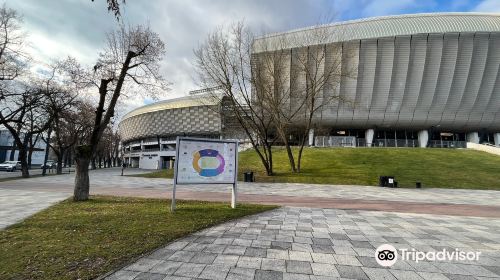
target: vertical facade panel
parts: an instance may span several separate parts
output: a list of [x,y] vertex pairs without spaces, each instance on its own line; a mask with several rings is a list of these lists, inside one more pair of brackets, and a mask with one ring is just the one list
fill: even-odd
[[473,106],[476,100],[484,73],[488,51],[488,44],[489,34],[480,33],[476,33],[474,39],[474,44],[471,65],[465,89],[455,119],[453,126],[459,129],[463,128],[467,129],[466,124],[469,118]]
[[469,33],[461,33],[459,36],[459,42],[457,60],[452,83],[449,97],[443,111],[442,117],[440,122],[442,127],[446,127],[452,129],[456,113],[458,110],[465,88],[471,63],[473,46],[473,34]]
[[[490,96],[487,102],[486,107],[482,115],[481,120],[481,127],[484,127],[490,129],[494,132],[500,132],[500,115],[496,114],[500,107],[500,69],[497,69],[497,73],[496,78],[494,81],[494,85]],[[490,39],[495,41],[495,51],[498,51],[498,42],[500,39],[500,33],[491,34]],[[499,67],[498,65],[495,67]]]
[[338,109],[340,104],[339,100],[340,96],[340,87],[342,67],[342,58],[343,52],[341,44],[335,43],[337,44],[329,44],[325,46],[325,59],[324,68],[325,75],[324,77],[328,79],[323,88],[324,104],[323,110],[321,110],[321,120],[323,126],[334,126],[336,123]]
[[495,81],[495,85],[493,89],[492,94],[488,103],[488,106],[483,114],[481,123],[485,127],[495,132],[500,132],[500,111],[499,113],[500,107],[500,70],[499,70]]
[[384,115],[388,100],[391,82],[394,57],[394,38],[383,38],[378,40],[377,52],[376,73],[374,84],[373,95],[372,97],[367,126],[376,125],[380,125],[384,118]]
[[336,126],[342,128],[349,128],[352,122],[354,109],[354,105],[357,89],[357,76],[359,65],[360,41],[354,41],[352,42],[346,42],[343,44],[342,61],[342,74],[340,88],[340,98],[345,101],[339,104],[337,112],[337,119]]
[[407,81],[403,98],[403,100],[398,119],[397,126],[400,127],[410,127],[420,91],[424,71],[427,48],[427,34],[412,35],[410,50],[411,48],[409,67],[407,75]]
[[425,59],[425,63],[424,72],[416,107],[412,122],[412,127],[418,128],[420,129],[425,127],[428,116],[436,90],[443,50],[443,34],[429,34],[428,38],[426,58]]
[[453,33],[449,34],[444,34],[443,49],[436,89],[426,123],[426,127],[436,126],[440,124],[442,113],[450,94],[451,84],[452,84],[454,71],[456,65],[458,49],[458,33]]
[[355,105],[352,123],[352,127],[365,127],[367,122],[370,107],[372,99],[373,89],[375,77],[375,73],[377,58],[377,40],[362,40],[361,42],[359,58],[360,57],[358,76],[356,97],[354,107]]
[[399,36],[395,38],[394,47],[394,55],[391,82],[383,123],[384,128],[394,126],[397,122],[404,94],[409,64],[410,52],[410,36]]
[[500,34],[491,34],[489,40],[488,53],[486,61],[486,64],[478,94],[473,107],[466,126],[469,129],[479,129],[487,126],[487,124],[483,124],[482,119],[483,115],[486,111],[494,89],[496,78],[498,74],[500,62],[500,41]]

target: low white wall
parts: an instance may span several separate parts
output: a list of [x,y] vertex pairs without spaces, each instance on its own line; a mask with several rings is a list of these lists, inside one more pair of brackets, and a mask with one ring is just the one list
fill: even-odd
[[500,156],[500,147],[488,146],[489,145],[478,144],[470,142],[467,142],[467,148],[478,150],[486,152]]

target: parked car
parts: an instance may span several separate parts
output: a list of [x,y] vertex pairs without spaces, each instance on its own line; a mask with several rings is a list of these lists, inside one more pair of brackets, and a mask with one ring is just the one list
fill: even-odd
[[[49,169],[58,167],[57,166],[57,162],[56,162],[52,160],[47,160],[46,164],[46,168]],[[42,164],[40,168],[42,169],[44,168],[44,164]]]
[[13,172],[17,170],[17,169],[21,169],[21,165],[20,161],[6,161],[0,164],[0,170],[3,170]]

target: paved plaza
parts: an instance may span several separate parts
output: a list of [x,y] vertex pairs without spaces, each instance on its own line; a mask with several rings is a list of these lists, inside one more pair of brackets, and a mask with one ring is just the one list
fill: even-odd
[[[240,201],[284,205],[282,208],[213,227],[173,242],[107,275],[107,279],[306,279],[312,280],[335,279],[500,279],[500,197],[497,191],[426,188],[422,189],[393,189],[364,186],[333,186],[302,184],[238,183]],[[0,228],[19,221],[38,211],[72,195],[74,174],[59,175],[0,182]],[[172,180],[121,176],[119,168],[91,171],[91,194],[98,194],[169,198],[172,190]],[[384,268],[375,261],[375,249],[382,244],[390,244],[399,249],[405,248],[428,252],[444,250],[450,251],[482,252],[478,261],[463,261],[457,260],[432,262],[426,261],[398,260],[392,267]],[[186,199],[229,200],[230,187],[223,185],[187,185],[178,187],[178,197]],[[136,169],[127,169],[126,174],[148,172]],[[366,211],[367,205],[379,211]],[[292,207],[300,204],[308,207]]]
[[[176,241],[111,274],[107,279],[253,279],[257,280],[304,279],[314,280],[341,279],[500,279],[500,220],[481,218],[365,211],[284,207],[276,210],[216,226]],[[391,244],[397,248],[414,248],[424,252],[445,250],[481,251],[479,261],[416,262],[399,260],[391,268],[382,268],[375,260],[375,248],[384,243]]]
[[[500,218],[500,196],[498,191],[428,188],[420,189],[410,189],[402,188],[394,189],[369,186],[353,186],[277,183],[245,183],[239,182],[238,188],[240,202],[273,204],[287,206],[303,206],[325,208],[356,209],[420,213],[494,217]],[[72,195],[74,185],[74,173],[55,176],[38,177],[0,182],[0,200],[2,206],[0,210],[0,228],[4,227],[21,220],[38,211]],[[91,193],[96,194],[130,196],[164,198],[170,198],[172,191],[172,179],[120,176],[121,172],[120,167],[90,171]],[[230,185],[183,185],[177,187],[177,196],[181,199],[190,199],[224,201],[230,201]],[[126,169],[124,173],[129,175],[150,172],[145,170],[135,169]]]

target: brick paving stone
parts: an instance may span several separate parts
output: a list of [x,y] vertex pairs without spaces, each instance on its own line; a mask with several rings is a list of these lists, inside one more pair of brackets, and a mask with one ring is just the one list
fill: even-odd
[[204,252],[215,253],[222,253],[225,249],[227,245],[221,244],[209,244],[211,245],[207,245],[205,249],[203,250]]
[[207,265],[203,270],[199,276],[199,278],[215,280],[225,280],[230,269],[229,267],[222,265]]
[[316,253],[311,253],[311,256],[314,262],[319,263],[324,263],[335,264],[337,263],[335,259],[332,254]]
[[165,275],[161,274],[150,273],[146,272],[142,272],[133,279],[135,280],[163,280],[165,277]]
[[425,280],[450,280],[445,275],[441,273],[431,272],[425,272],[421,271],[416,273],[420,274],[418,275],[421,277]]
[[362,265],[355,256],[345,255],[333,255],[337,263],[341,265],[352,266],[362,266]]
[[201,264],[187,263],[183,263],[174,273],[174,275],[188,277],[198,277],[205,267],[207,265]]
[[286,250],[291,249],[291,242],[273,241],[271,243],[271,249],[275,249]]
[[283,273],[278,271],[270,271],[260,270],[256,270],[255,272],[255,276],[254,280],[283,280]]
[[260,269],[261,267],[262,258],[257,257],[241,256],[238,261],[237,263],[237,267],[252,268],[256,269]]
[[306,274],[288,273],[283,273],[283,280],[310,280],[310,276]]
[[444,274],[448,279],[453,280],[475,280],[476,278],[470,275],[451,274],[450,274]]
[[106,280],[133,280],[136,276],[140,274],[142,272],[136,271],[131,271],[123,270],[119,270],[106,278]]
[[368,280],[369,278],[368,277],[360,267],[354,266],[339,265],[335,265],[340,277],[344,278],[355,279]]
[[288,260],[289,258],[288,253],[289,252],[285,250],[269,249],[267,251],[267,258],[279,259]]
[[263,248],[249,247],[247,247],[245,252],[244,254],[245,256],[258,257],[265,258],[267,255],[267,250]]
[[227,276],[226,280],[253,280],[254,278],[255,273],[255,269],[244,268],[238,267],[232,267],[229,272]]
[[240,256],[230,255],[218,255],[215,259],[213,263],[214,264],[222,264],[228,266],[234,266],[237,264],[239,257]]
[[377,280],[381,279],[388,280],[396,280],[396,277],[393,276],[388,269],[384,269],[379,267],[380,268],[366,267],[362,267],[362,269],[371,280]]
[[286,261],[286,271],[290,273],[313,274],[312,273],[311,264],[310,262],[298,261],[297,261],[290,260]]
[[182,262],[166,261],[161,261],[161,262],[157,264],[149,270],[151,271],[149,272],[156,273],[164,274],[168,275],[172,274],[183,264]]
[[173,261],[185,262],[189,262],[191,258],[193,258],[196,253],[197,252],[185,251],[177,251],[168,258],[168,260]]
[[279,259],[275,259],[263,258],[261,264],[261,269],[264,270],[270,270],[286,272],[286,264],[285,260]]
[[230,246],[227,246],[223,253],[225,254],[232,255],[244,255],[245,251],[246,251],[246,247],[233,245],[228,245]]
[[213,262],[217,256],[218,255],[213,253],[199,252],[194,255],[190,261],[190,262],[195,263],[209,264],[213,263]]
[[153,259],[165,260],[177,251],[163,248],[160,249],[155,251],[147,257]]
[[126,270],[130,270],[135,271],[145,272],[149,271],[152,267],[161,262],[160,260],[145,258],[143,258],[125,268]]
[[289,258],[290,260],[305,261],[312,262],[312,259],[310,253],[306,252],[296,251],[289,251]]
[[401,270],[397,270],[391,269],[390,272],[399,280],[421,280],[424,279],[420,276],[414,271]]
[[329,276],[340,277],[334,265],[332,264],[315,263],[311,263],[311,267],[314,275],[325,276]]

